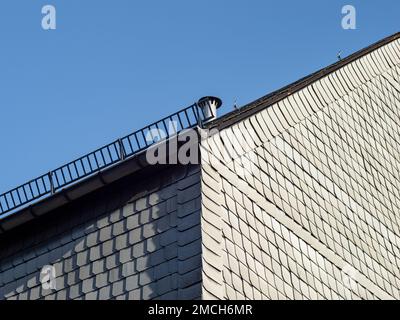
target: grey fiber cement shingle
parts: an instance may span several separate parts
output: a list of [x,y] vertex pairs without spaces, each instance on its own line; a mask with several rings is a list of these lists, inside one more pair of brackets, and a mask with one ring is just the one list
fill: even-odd
[[[382,212],[381,205],[384,205],[384,201],[390,201],[390,198],[383,195],[390,190],[385,188],[382,195],[379,188],[379,180],[385,178],[385,174],[376,174],[377,181],[368,183],[374,183],[373,188],[365,189],[367,180],[363,177],[356,179],[358,173],[362,168],[362,163],[353,162],[351,168],[348,164],[348,159],[355,155],[354,151],[350,150],[349,147],[353,147],[354,143],[347,146],[350,136],[348,135],[342,143],[341,138],[335,142],[344,150],[338,149],[339,166],[331,166],[327,171],[326,159],[321,152],[325,150],[323,144],[327,144],[332,149],[331,139],[335,137],[331,134],[327,137],[323,137],[323,141],[318,138],[324,133],[324,122],[314,116],[308,116],[302,119],[298,117],[298,121],[305,122],[309,125],[312,124],[311,131],[305,127],[303,128],[307,130],[297,131],[297,137],[301,137],[300,143],[306,143],[303,154],[306,158],[300,162],[308,166],[301,168],[307,172],[303,177],[307,177],[306,183],[302,182],[300,190],[305,194],[310,193],[313,200],[311,209],[315,212],[311,215],[304,205],[300,216],[296,211],[300,205],[298,191],[292,188],[290,184],[291,182],[287,180],[289,176],[292,181],[294,175],[298,174],[297,166],[292,166],[292,170],[286,168],[287,155],[281,153],[277,158],[272,161],[273,158],[266,158],[266,161],[271,163],[275,171],[280,173],[273,176],[274,181],[274,185],[270,191],[263,186],[260,188],[259,182],[253,186],[254,180],[249,178],[249,176],[243,176],[243,172],[248,168],[238,170],[234,166],[230,166],[223,162],[221,158],[216,157],[217,161],[211,162],[214,167],[214,172],[218,172],[217,175],[222,177],[223,181],[227,178],[232,185],[239,187],[240,192],[249,196],[251,200],[258,204],[262,204],[263,202],[259,195],[264,195],[266,189],[269,195],[268,199],[282,209],[288,214],[291,214],[294,221],[289,223],[288,225],[284,224],[281,226],[288,226],[292,231],[293,229],[298,233],[301,229],[297,228],[296,224],[300,224],[302,228],[311,229],[312,235],[320,239],[317,239],[334,250],[342,250],[336,252],[337,256],[332,255],[324,250],[320,250],[326,255],[327,253],[329,261],[333,261],[335,268],[328,271],[336,276],[334,278],[330,276],[325,276],[322,283],[315,283],[318,287],[318,291],[313,288],[307,273],[303,267],[305,257],[300,253],[300,257],[296,259],[301,263],[296,265],[301,275],[301,279],[305,279],[297,287],[297,292],[288,291],[288,287],[295,285],[292,283],[287,283],[276,276],[281,274],[284,279],[288,278],[285,265],[281,267],[277,262],[283,263],[282,258],[289,260],[290,256],[286,258],[286,252],[282,251],[283,247],[278,243],[278,249],[274,251],[272,246],[268,249],[272,252],[275,262],[271,264],[272,273],[270,273],[273,284],[277,290],[272,297],[279,298],[286,296],[289,298],[297,297],[320,298],[324,296],[331,299],[339,296],[344,297],[343,291],[342,274],[340,270],[347,266],[342,263],[351,263],[360,270],[360,263],[366,263],[361,260],[354,261],[353,255],[357,252],[359,259],[361,259],[366,254],[361,252],[366,249],[368,254],[372,254],[373,264],[368,266],[375,274],[369,279],[371,273],[369,271],[358,276],[357,291],[350,296],[355,297],[357,294],[363,297],[373,297],[376,295],[382,297],[389,298],[397,296],[395,289],[390,288],[390,283],[384,281],[380,274],[382,272],[390,272],[392,268],[389,263],[389,260],[385,261],[384,255],[380,256],[380,250],[385,250],[387,255],[393,255],[391,263],[395,263],[395,256],[393,253],[399,250],[391,246],[384,248],[382,244],[385,243],[384,237],[376,234],[375,238],[379,237],[381,245],[374,246],[376,253],[367,248],[363,245],[362,249],[356,245],[361,246],[360,241],[353,244],[352,242],[348,243],[347,236],[353,238],[353,234],[357,233],[362,224],[351,222],[349,226],[344,229],[342,228],[337,231],[333,228],[338,224],[332,220],[330,216],[328,221],[331,225],[327,225],[327,221],[318,217],[320,212],[326,211],[328,216],[338,209],[335,208],[337,200],[330,196],[330,192],[337,193],[339,189],[342,198],[338,200],[347,205],[340,205],[341,214],[346,215],[355,209],[355,213],[366,214],[359,210],[360,206],[356,211],[354,199],[357,199],[359,190],[369,192],[378,187],[370,196],[361,201],[369,200],[372,205],[378,204],[377,211],[371,211],[377,213]],[[315,84],[315,87],[324,98],[327,105],[323,107],[328,111],[330,115],[340,113],[340,119],[344,124],[346,120],[340,108],[345,112],[349,109],[348,105],[343,110],[343,106],[329,105],[334,99],[335,93],[328,88],[336,79],[331,79],[321,84]],[[245,248],[247,252],[251,252],[248,241],[243,241],[243,237],[235,237],[241,233],[246,234],[247,227],[244,223],[238,232],[233,234],[233,240]],[[245,219],[246,217],[238,209],[242,208],[242,203],[227,204],[228,211],[237,212],[241,216],[242,220],[251,225],[250,221]],[[306,236],[305,241],[300,242],[299,252],[309,252],[308,247],[304,247],[305,243],[309,244],[313,247],[318,247],[318,242]],[[338,181],[334,175],[338,170],[342,170],[341,176],[348,170],[353,174],[345,182],[341,177]],[[376,70],[380,70],[369,74],[370,77],[376,77],[372,80],[376,83],[379,76],[381,82],[383,77],[378,73],[383,72],[386,76],[388,71],[373,67]],[[338,234],[343,231],[346,236],[338,246],[350,246],[350,251],[341,249],[343,247],[338,247],[334,240],[339,240]],[[387,217],[382,216],[378,224],[389,223],[383,230],[388,227],[397,230],[396,224],[392,224]],[[273,214],[274,217],[280,217],[280,214],[276,215],[275,210],[269,205],[264,204],[262,208],[268,214]],[[365,143],[360,140],[359,133],[363,132],[364,128],[360,127],[358,131],[353,133],[352,139],[357,143]],[[364,145],[368,150],[373,148],[374,144],[371,143],[373,136],[365,137],[370,132],[366,132],[363,139],[370,142]],[[282,243],[282,236],[273,233],[281,231],[274,228],[272,235],[267,236],[267,239],[278,239]],[[382,102],[375,98],[373,101],[365,101],[367,107],[373,103],[377,105],[381,105],[387,108]],[[240,291],[237,296],[249,295],[249,292],[244,292],[249,288],[245,286],[241,286]],[[223,191],[227,190],[231,196],[232,201],[241,198],[225,187]],[[376,167],[387,163],[386,157],[374,163]],[[388,179],[393,179],[394,175],[387,175],[386,186],[394,182]],[[363,229],[370,232],[376,228],[381,230],[381,226],[374,227],[373,224],[367,229]],[[388,164],[388,167],[381,167],[381,172],[387,172],[392,166]],[[312,227],[313,223],[305,219],[312,219],[317,218],[316,227]],[[380,153],[371,150],[370,154],[372,159]],[[253,234],[248,238],[252,241],[259,237]],[[341,124],[339,127],[333,128],[333,132],[343,129]],[[332,286],[340,288],[340,292],[333,290]],[[284,134],[285,139],[291,138],[290,134]],[[391,135],[387,135],[386,142],[392,139]],[[386,99],[386,103],[394,100],[392,95],[392,98]],[[380,94],[368,94],[373,98]],[[213,152],[213,150],[205,148],[206,152]],[[229,235],[229,233],[225,233],[226,228],[223,228],[223,234]],[[246,257],[242,256],[239,260],[244,261]],[[324,264],[326,269],[332,264]],[[224,223],[229,223],[229,220],[223,219]],[[390,119],[386,119],[385,122],[390,124]],[[363,109],[357,109],[357,112],[363,112]],[[206,164],[203,170],[209,170]],[[380,51],[385,52],[386,46]],[[297,98],[293,100],[302,103]],[[304,110],[302,113],[300,117],[304,117]],[[391,155],[388,153],[387,158],[390,159]],[[385,270],[381,269],[384,265],[387,269]],[[361,65],[357,64],[356,68],[360,68]],[[290,140],[289,147],[292,149],[291,142]],[[298,255],[296,249],[293,254]],[[274,133],[278,135],[279,129]],[[307,96],[306,100],[313,97]],[[369,116],[374,115],[370,111]],[[397,125],[394,121],[391,125]],[[229,199],[230,197],[224,197],[224,199]],[[374,241],[374,239],[370,239],[369,242]],[[315,130],[317,125],[319,130]],[[395,199],[394,194],[391,199]],[[204,192],[207,194],[206,187]],[[371,60],[369,63],[375,63]],[[380,196],[376,198],[375,194]],[[222,203],[222,209],[225,203]],[[215,212],[219,209],[213,209]],[[318,116],[323,113],[319,112]],[[393,277],[394,273],[389,276]],[[270,286],[269,290],[273,291]],[[235,133],[235,129],[231,132]],[[394,148],[392,152],[396,152]],[[220,161],[220,165],[216,166]],[[324,211],[320,211],[322,207]],[[341,261],[342,257],[345,261]],[[252,282],[251,277],[249,283]],[[389,74],[394,74],[390,71]],[[251,184],[246,186],[246,183]],[[359,158],[356,159],[360,162]],[[386,238],[390,233],[389,231]]]

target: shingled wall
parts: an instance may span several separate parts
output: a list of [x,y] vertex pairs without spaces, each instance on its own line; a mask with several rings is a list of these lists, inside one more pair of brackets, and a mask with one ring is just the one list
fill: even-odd
[[[172,166],[159,172],[141,177],[132,177],[118,184],[105,189],[23,226],[17,230],[6,233],[0,239],[0,299],[191,299],[201,298],[200,185],[199,166]],[[40,271],[44,265],[54,265],[56,272],[56,290],[44,290],[40,282]]]
[[242,299],[400,299],[400,101],[400,41],[396,40],[355,61],[243,121],[231,125],[202,142],[202,202],[203,265],[203,294],[209,298]]

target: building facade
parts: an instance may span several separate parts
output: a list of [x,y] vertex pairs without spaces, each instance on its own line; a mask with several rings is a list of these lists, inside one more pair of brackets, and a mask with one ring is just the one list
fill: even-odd
[[[122,174],[111,183],[75,197],[76,192],[66,190],[63,197],[73,201],[54,201],[45,212],[35,207],[24,215],[4,218],[0,225],[0,299],[320,299],[400,299],[400,111],[400,34],[395,34],[337,63],[207,124],[198,130],[203,139],[199,142],[200,160],[198,164],[182,165],[141,166],[135,171]],[[44,266],[50,267],[50,276],[56,281],[49,287],[43,286]]]

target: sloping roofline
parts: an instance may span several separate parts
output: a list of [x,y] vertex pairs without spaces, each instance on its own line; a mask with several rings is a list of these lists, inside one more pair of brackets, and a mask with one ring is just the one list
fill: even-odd
[[[0,221],[0,234],[16,227],[64,205],[121,179],[149,168],[149,166],[144,156],[145,149],[143,152],[104,171],[100,171],[92,176],[40,201],[18,211]],[[252,102],[213,121],[209,122],[204,126],[207,128],[217,128],[221,130],[241,121],[303,89],[313,83],[362,57],[400,38],[400,32],[397,32],[329,66],[322,69]]]
[[319,70],[284,87],[262,97],[248,104],[237,110],[235,110],[213,121],[208,123],[207,128],[216,128],[220,130],[246,119],[264,109],[274,104],[303,89],[313,83],[347,65],[372,52],[400,38],[400,32],[398,32],[381,40],[342,59],[337,62]]

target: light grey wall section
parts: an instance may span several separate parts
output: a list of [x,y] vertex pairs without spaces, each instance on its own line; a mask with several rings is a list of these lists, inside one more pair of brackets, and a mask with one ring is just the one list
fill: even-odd
[[223,201],[221,181],[221,177],[218,172],[213,169],[209,164],[203,161],[202,164],[202,178],[201,182],[202,196],[201,222],[202,238],[202,285],[203,291],[202,298],[207,300],[214,299],[223,299],[223,272],[224,268],[223,255],[223,235],[221,231],[223,221],[220,213],[220,209]]
[[203,256],[203,296],[213,292],[213,298],[238,299],[400,299],[400,150],[400,41],[397,40],[350,64],[259,113],[212,136],[202,142],[202,178],[203,208],[212,213],[212,220],[202,216],[203,235],[208,232],[213,240],[202,244],[214,255]]
[[[201,297],[200,180],[199,166],[175,166],[154,174],[128,180],[122,184],[99,192],[70,206],[46,216],[37,223],[26,225],[23,229],[3,235],[0,242],[0,299],[197,299]],[[57,290],[44,290],[39,282],[40,270],[45,265],[54,265],[57,273]]]

